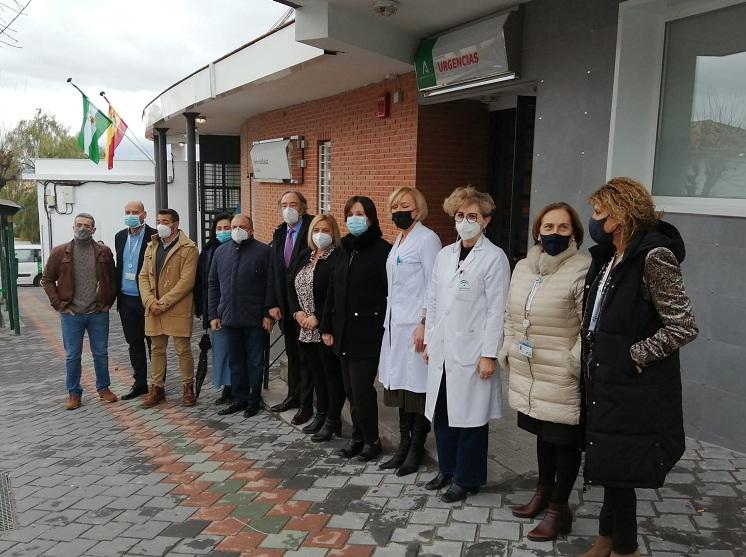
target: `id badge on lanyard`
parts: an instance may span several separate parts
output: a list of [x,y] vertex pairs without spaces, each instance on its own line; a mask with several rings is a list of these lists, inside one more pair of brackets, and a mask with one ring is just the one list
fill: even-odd
[[530,291],[527,297],[524,308],[524,317],[522,325],[525,338],[519,341],[518,348],[520,354],[527,358],[531,358],[533,355],[533,351],[534,341],[528,338],[528,333],[527,332],[530,325],[529,315],[534,298],[540,286],[543,282],[543,278],[541,275],[537,275]]

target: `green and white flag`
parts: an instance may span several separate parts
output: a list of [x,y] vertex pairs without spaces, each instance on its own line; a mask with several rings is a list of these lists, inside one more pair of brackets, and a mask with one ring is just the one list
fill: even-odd
[[100,160],[99,140],[106,130],[112,123],[110,119],[90,102],[87,96],[83,94],[83,120],[80,131],[78,135],[78,143],[80,147],[90,160],[97,164]]

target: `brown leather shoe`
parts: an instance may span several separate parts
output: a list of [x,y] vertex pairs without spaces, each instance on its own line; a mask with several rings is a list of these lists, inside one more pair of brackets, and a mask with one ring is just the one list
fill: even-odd
[[564,535],[570,532],[572,525],[573,516],[568,505],[564,504],[550,503],[548,510],[542,521],[532,530],[527,535],[528,539],[535,541],[550,541],[556,539],[560,534]]
[[164,400],[165,400],[165,392],[163,388],[152,385],[150,385],[147,398],[142,402],[141,406],[144,408],[150,408],[155,406]]
[[611,555],[612,545],[613,541],[611,537],[603,536],[598,535],[596,538],[592,547],[587,551],[580,555],[580,557],[608,557]]
[[73,393],[69,393],[65,406],[65,410],[73,410],[78,409],[81,405],[81,396]]
[[117,402],[118,400],[117,396],[112,393],[108,387],[100,390],[98,392],[100,400],[109,403]]
[[189,383],[183,385],[183,393],[182,402],[183,406],[194,406],[196,403],[196,398],[194,393],[193,384]]
[[300,409],[294,416],[291,421],[291,425],[301,425],[309,421],[313,415],[313,410]]
[[512,514],[517,517],[522,518],[533,518],[548,506],[550,496],[552,487],[539,485],[536,489],[535,493],[527,504],[524,505],[511,507]]

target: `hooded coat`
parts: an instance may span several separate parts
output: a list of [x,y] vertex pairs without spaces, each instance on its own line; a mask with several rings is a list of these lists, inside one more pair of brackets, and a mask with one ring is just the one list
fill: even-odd
[[603,290],[598,321],[594,333],[587,332],[601,278],[614,253],[614,245],[597,245],[590,249],[592,261],[585,283],[582,360],[587,403],[585,478],[588,483],[612,487],[658,488],[685,450],[679,348],[696,337],[697,331],[689,300],[685,293],[679,265],[685,258],[684,243],[676,228],[660,220],[654,228],[636,233],[631,239],[620,261],[612,270]]

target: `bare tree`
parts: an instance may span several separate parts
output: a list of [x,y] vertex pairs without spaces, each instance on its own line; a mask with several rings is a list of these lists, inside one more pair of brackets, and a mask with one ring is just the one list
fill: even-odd
[[22,15],[26,15],[26,11],[32,0],[27,0],[25,4],[18,0],[6,0],[0,2],[0,48],[4,46],[14,48],[22,48],[18,40],[13,36],[17,32],[12,26]]

